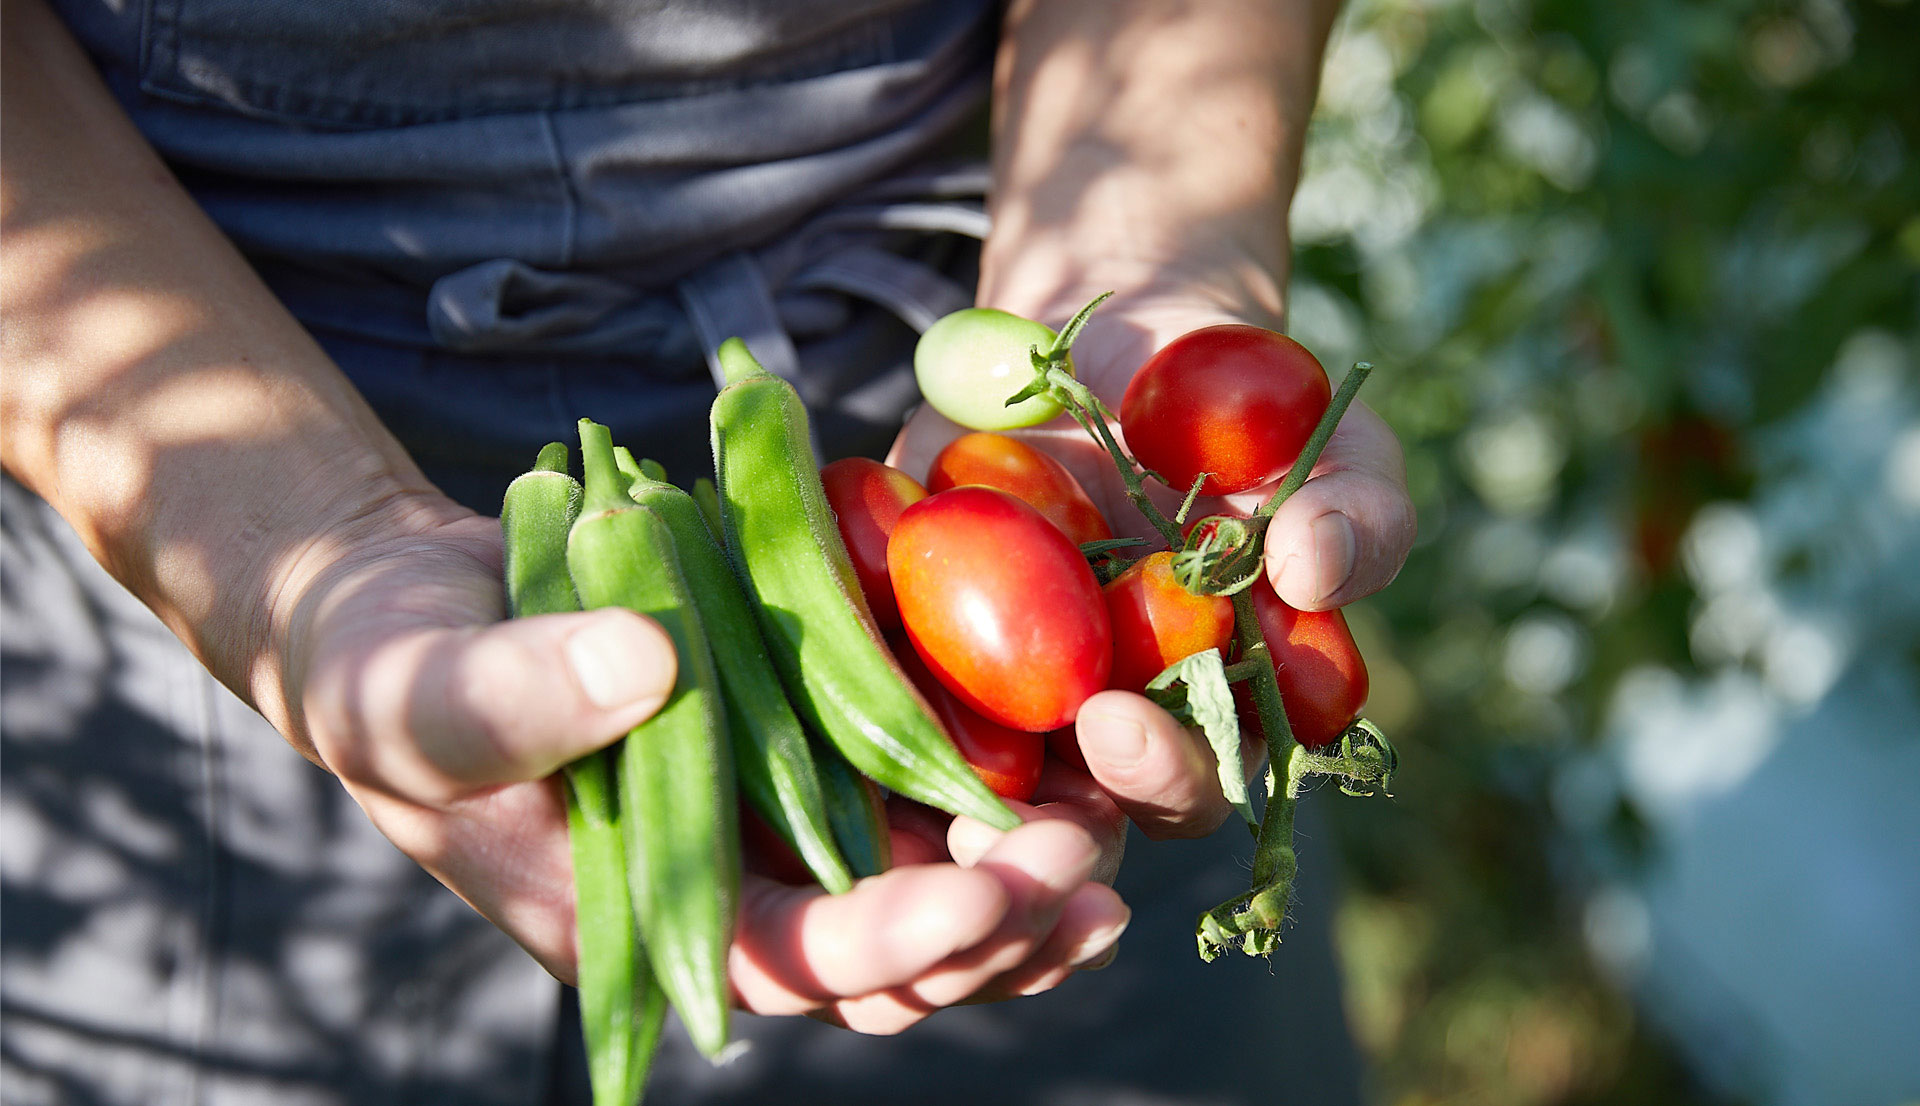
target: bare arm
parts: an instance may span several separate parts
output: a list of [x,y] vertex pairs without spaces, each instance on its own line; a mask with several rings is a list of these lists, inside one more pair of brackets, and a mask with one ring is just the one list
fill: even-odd
[[983,260],[980,301],[1019,312],[1070,312],[1099,291],[1199,296],[1241,319],[1275,325],[1282,314],[1288,259],[1287,214],[1337,0],[1200,0],[1175,6],[1142,0],[1087,4],[1023,2],[1013,4],[996,68],[994,232]]
[[38,3],[7,4],[4,31],[4,174],[0,176],[0,231],[6,242],[0,292],[5,308],[4,467],[72,522],[95,557],[156,612],[224,682],[288,734],[300,732],[277,675],[266,662],[286,633],[300,565],[315,543],[372,516],[435,511],[430,486],[329,360],[278,303],[118,110],[65,30]]
[[[563,978],[573,976],[572,879],[554,767],[625,732],[656,710],[676,679],[671,641],[650,620],[617,609],[502,622],[499,524],[449,502],[432,488],[337,368],[268,291],[125,118],[63,27],[35,0],[9,0],[4,9],[0,299],[5,315],[0,417],[6,470],[49,501],[75,528],[104,567],[148,604],[215,674],[268,718],[297,750],[335,774],[381,832]],[[1108,887],[1085,882],[1114,833],[1095,811],[983,837],[978,825],[956,827],[953,849],[969,865],[930,864],[885,874],[840,897],[748,880],[734,964],[740,1002],[763,1012],[813,1012],[863,1028],[895,1030],[968,995],[1053,986],[1072,964],[1111,945],[1126,911]]]

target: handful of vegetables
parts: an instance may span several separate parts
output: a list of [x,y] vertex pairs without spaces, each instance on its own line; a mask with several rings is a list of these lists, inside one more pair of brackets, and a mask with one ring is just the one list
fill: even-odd
[[[1305,476],[1365,372],[1360,366],[1321,414],[1279,494],[1253,520],[1208,519],[1181,532],[1184,516],[1217,466],[1197,469],[1185,507],[1170,520],[1146,499],[1140,470],[1105,429],[1112,416],[1072,375],[1066,351],[1097,300],[1045,348],[1031,347],[1032,381],[998,405],[1036,422],[1064,408],[1110,450],[1133,499],[1171,547],[1126,566],[1111,530],[1070,473],[1017,439],[978,433],[959,439],[936,460],[928,488],[876,462],[851,460],[819,470],[800,401],[788,383],[760,369],[737,338],[718,351],[727,380],[711,411],[716,483],[684,490],[613,442],[606,428],[581,419],[582,482],[569,475],[569,448],[554,442],[508,490],[502,512],[510,613],[519,616],[619,605],[655,618],[675,642],[678,680],[663,708],[619,742],[566,768],[566,799],[578,901],[580,999],[596,1106],[628,1106],[639,1099],[669,1001],[708,1056],[726,1045],[731,994],[725,974],[741,871],[737,794],[829,893],[888,867],[888,830],[878,788],[1006,830],[1020,821],[1001,799],[1033,795],[1052,730],[1058,755],[1077,760],[1070,727],[1081,702],[1108,685],[1142,691],[1205,732],[1219,758],[1222,785],[1258,838],[1252,889],[1201,917],[1199,947],[1208,960],[1229,942],[1265,954],[1276,943],[1292,880],[1292,801],[1308,773],[1339,775],[1352,791],[1383,792],[1393,767],[1391,747],[1358,715],[1366,674],[1338,616],[1302,636],[1295,628],[1317,617],[1253,595],[1265,517]],[[1253,818],[1230,679],[1250,684],[1252,708],[1270,742],[1265,822]],[[1328,658],[1349,675],[1341,695],[1287,684],[1295,672],[1325,671]],[[1295,741],[1285,712],[1299,704],[1311,719],[1310,750]],[[949,349],[968,324],[962,311],[928,333]],[[927,396],[967,394],[950,379]]]

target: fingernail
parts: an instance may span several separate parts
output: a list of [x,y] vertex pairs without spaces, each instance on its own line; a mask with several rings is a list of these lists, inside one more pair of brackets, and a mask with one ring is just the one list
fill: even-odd
[[1350,520],[1342,512],[1334,511],[1318,516],[1310,526],[1311,546],[1309,550],[1297,550],[1288,555],[1272,582],[1281,597],[1304,597],[1306,602],[1315,606],[1322,604],[1342,587],[1353,572],[1356,541]]
[[1031,996],[1043,993],[1056,987],[1067,979],[1069,974],[1066,970],[1057,969],[1049,972],[1023,987],[1019,989],[1018,994],[1022,996]]
[[950,825],[947,831],[947,851],[956,864],[964,868],[972,868],[986,852],[1004,836],[1006,832],[965,816],[958,816]]
[[1337,511],[1326,514],[1315,520],[1312,527],[1317,565],[1315,599],[1323,602],[1336,593],[1346,582],[1353,572],[1356,553],[1356,541],[1351,522],[1345,514]]
[[593,705],[608,710],[664,700],[671,691],[675,669],[669,647],[661,635],[651,631],[629,616],[604,616],[572,634],[566,644],[567,657],[579,684]]
[[1117,941],[1130,924],[1131,910],[1116,923],[1103,928],[1088,936],[1074,949],[1069,961],[1074,967],[1087,970],[1103,967],[1112,960]]
[[1090,761],[1096,761],[1118,769],[1136,765],[1144,758],[1147,748],[1147,737],[1144,729],[1135,719],[1102,713],[1083,718],[1078,729],[1082,750]]

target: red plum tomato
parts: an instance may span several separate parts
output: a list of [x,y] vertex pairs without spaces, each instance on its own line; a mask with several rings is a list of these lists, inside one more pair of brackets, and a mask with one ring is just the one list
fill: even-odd
[[1234,623],[1233,602],[1224,596],[1201,596],[1188,591],[1173,575],[1171,553],[1163,550],[1136,561],[1103,588],[1113,630],[1114,658],[1108,686],[1140,693],[1151,679],[1172,663],[1202,651],[1225,648],[1232,642]]
[[884,631],[899,628],[900,622],[887,567],[886,550],[890,535],[900,513],[929,493],[907,473],[870,459],[854,456],[827,464],[820,473],[827,500],[851,559],[861,589],[878,626]]
[[746,869],[783,884],[802,887],[813,884],[817,881],[793,848],[742,798],[738,804],[740,839],[743,863]]
[[904,627],[913,647],[935,677],[972,709],[1001,724],[1031,732],[1045,732],[1069,723],[1087,697],[1105,688],[1112,660],[1109,618],[1099,585],[1075,544],[1038,511],[1005,492],[981,486],[965,486],[934,494],[907,508],[897,521],[888,550],[889,569]]
[[1122,399],[1120,421],[1129,447],[1142,465],[1157,472],[1171,487],[1184,492],[1201,473],[1209,473],[1203,493],[1221,496],[1258,487],[1281,476],[1295,460],[1330,402],[1331,389],[1324,369],[1309,351],[1287,336],[1248,324],[1221,324],[1186,333],[1153,355],[1134,377]]
[[1250,589],[1259,625],[1272,653],[1278,685],[1295,740],[1309,748],[1319,748],[1335,741],[1359,715],[1369,693],[1368,671],[1340,609],[1312,612],[1295,610],[1278,597],[1263,574]]
[[1047,732],[1045,739],[1049,750],[1055,758],[1083,773],[1090,770],[1084,754],[1078,743],[1077,728],[1071,725]]
[[1023,801],[1030,799],[1038,785],[1044,763],[1046,736],[1015,729],[986,718],[966,705],[935,678],[907,641],[892,642],[899,664],[927,700],[963,758],[986,785],[1001,798]]
[[963,485],[984,485],[1005,491],[1040,511],[1076,544],[1113,538],[1113,532],[1095,504],[1072,474],[1054,458],[1018,439],[994,433],[974,432],[954,440],[935,457],[928,475],[927,490],[933,494]]

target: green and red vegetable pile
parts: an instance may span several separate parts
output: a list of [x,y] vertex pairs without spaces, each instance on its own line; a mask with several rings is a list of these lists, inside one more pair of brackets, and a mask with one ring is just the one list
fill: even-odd
[[[508,598],[514,616],[618,605],[652,616],[671,634],[680,658],[679,681],[664,707],[624,740],[565,770],[580,933],[580,998],[596,1106],[637,1102],[669,1001],[702,1051],[716,1054],[729,1037],[728,959],[745,834],[751,856],[836,894],[890,863],[881,790],[1006,829],[1020,821],[1002,800],[1032,797],[1048,755],[1078,760],[1070,726],[1083,701],[1107,687],[1141,691],[1205,734],[1219,761],[1221,786],[1257,838],[1250,890],[1202,914],[1196,938],[1206,960],[1231,944],[1264,956],[1278,943],[1294,873],[1293,808],[1304,780],[1331,775],[1351,794],[1384,793],[1395,765],[1392,747],[1360,714],[1367,674],[1340,612],[1297,612],[1274,596],[1259,562],[1267,519],[1303,481],[1368,370],[1357,365],[1334,394],[1318,361],[1289,338],[1250,326],[1212,326],[1178,338],[1140,369],[1116,417],[1073,375],[1069,349],[1099,299],[1060,331],[999,312],[968,308],[934,324],[915,353],[923,394],[943,414],[971,428],[934,459],[927,484],[869,459],[818,466],[799,397],[733,339],[718,353],[728,381],[711,411],[716,480],[684,490],[613,442],[606,428],[581,420],[582,482],[568,475],[568,447],[554,442],[508,490],[503,510]],[[1139,539],[1120,539],[1072,474],[1043,452],[998,432],[1041,423],[1065,411],[1110,454],[1133,502],[1167,547],[1133,559]],[[1286,475],[1277,492],[1250,518],[1185,518],[1199,496],[1250,490]],[[1266,737],[1265,807],[1258,818],[1242,751],[1242,722]],[[1146,496],[1148,478],[1188,492],[1171,518]],[[1129,457],[1108,429],[1116,420],[1136,453]]]

